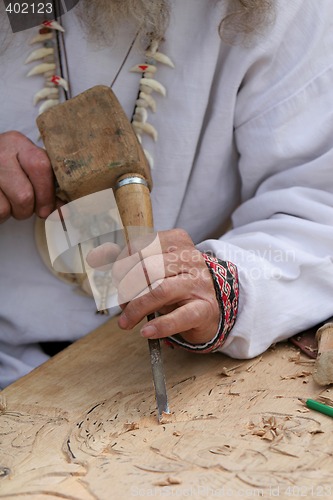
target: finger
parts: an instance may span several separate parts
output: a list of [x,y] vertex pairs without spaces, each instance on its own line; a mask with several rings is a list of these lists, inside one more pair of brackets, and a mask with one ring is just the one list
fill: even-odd
[[178,249],[187,248],[195,248],[193,242],[188,234],[185,230],[176,228],[175,229],[151,233],[137,236],[135,231],[130,231],[136,228],[129,228],[129,241],[130,254],[141,251],[144,258],[161,253],[165,253],[174,252]]
[[89,252],[86,259],[88,264],[89,265],[94,268],[101,268],[105,269],[105,266],[112,264],[114,283],[118,284],[127,273],[141,261],[140,253],[132,253],[130,245],[126,243],[122,249],[119,245],[108,242],[107,243],[100,245]]
[[153,284],[160,283],[165,277],[165,271],[164,260],[162,255],[150,257],[144,261],[140,260],[140,255],[136,254],[120,261],[117,261],[114,266],[112,274],[113,282],[117,287],[119,303],[123,303],[128,302],[141,294],[149,292],[149,286]]
[[[157,251],[160,252],[160,248],[159,239],[158,233],[154,231],[150,228],[146,228],[137,226],[127,227],[127,246],[125,250],[129,250],[129,254],[133,254],[145,250],[148,252],[148,255],[151,255],[155,253],[155,248],[157,248]],[[144,234],[141,233],[144,232]]]
[[142,262],[140,254],[136,253],[132,255],[127,254],[124,248],[119,255],[117,259],[112,268],[112,275],[114,283],[118,287],[122,281],[126,278],[123,284],[124,292],[124,296],[126,295],[125,290],[131,288],[131,286],[136,286],[134,282],[138,279],[141,279],[141,277],[143,270]]
[[[175,276],[184,273],[188,273],[187,267],[177,264],[173,259],[171,260],[169,254],[156,254],[148,257],[143,260],[138,260],[138,256],[132,256],[116,263],[113,268],[113,281],[117,287],[119,304],[122,304],[130,301],[149,292],[161,284],[165,278]],[[133,262],[135,265],[130,269]],[[135,264],[134,258],[138,262]]]
[[178,308],[166,315],[158,317],[144,325],[141,329],[140,334],[145,338],[163,338],[178,334],[185,334],[188,340],[195,343],[209,342],[216,332],[218,324],[212,325],[208,323],[208,317],[209,309],[207,304],[203,301],[199,300],[194,300]]
[[141,279],[142,271],[146,275],[145,286],[164,279],[166,277],[170,277],[179,274],[189,272],[189,266],[184,266],[180,261],[177,255],[170,256],[170,254],[165,254],[160,253],[141,259],[141,254],[137,254],[121,259],[119,256],[113,267],[113,275],[114,279],[119,285],[119,292],[126,296],[126,290],[132,290],[132,295],[134,296],[142,291],[142,287],[137,281]]
[[[11,205],[12,215],[19,219],[27,218],[32,214],[35,207],[36,207],[38,214],[42,216],[49,215],[54,207],[54,198],[53,175],[51,169],[49,160],[45,152],[34,144],[26,137],[22,134],[16,131],[12,131],[0,135],[0,181],[1,187]],[[41,206],[40,200],[45,201],[45,199],[51,203],[47,208]]]
[[189,297],[194,283],[186,277],[183,278],[177,277],[166,278],[162,283],[151,289],[147,289],[147,293],[141,295],[128,303],[125,307],[119,319],[119,327],[126,329],[131,329],[144,319],[147,315],[159,310],[164,306],[186,301]]
[[[161,254],[162,250],[159,241],[158,235],[156,232],[137,236],[136,231],[132,231],[137,228],[135,227],[131,228],[127,228],[127,239],[125,244],[123,248],[118,257],[118,261],[121,261],[126,258],[133,255],[140,254],[140,259],[150,255]],[[128,268],[122,268],[124,273],[128,271],[132,266]],[[132,262],[129,259],[128,263]]]
[[184,230],[180,228],[175,228],[175,229],[158,232],[159,242],[162,248],[164,253],[174,252],[178,249],[182,249],[192,247],[193,249],[194,245],[193,242],[188,233]]
[[87,255],[86,260],[89,266],[93,268],[96,268],[100,270],[105,270],[111,264],[116,260],[121,250],[118,245],[110,242],[107,242],[91,250]]
[[1,190],[0,191],[0,223],[2,223],[6,221],[11,215],[11,207],[9,202],[7,198]]
[[[149,275],[150,266],[152,275],[150,282],[164,277],[166,265],[170,266],[170,271],[166,274],[170,276],[179,273],[180,271],[176,269],[175,265],[182,262],[190,264],[193,259],[193,254],[198,254],[203,264],[205,263],[200,253],[195,248],[192,241],[186,232],[177,228],[176,230],[165,231],[133,238],[131,238],[127,246],[120,253],[113,269],[114,277],[119,283],[127,273],[143,258]],[[151,257],[165,255],[168,257],[164,260],[164,265],[160,262],[163,275],[155,278],[156,272],[154,268],[154,260],[146,260]],[[125,260],[130,255],[135,255],[134,251],[140,253],[140,259],[136,257],[132,260],[131,259]],[[173,243],[178,242],[178,246]],[[181,272],[185,272],[183,267]]]
[[3,194],[5,195],[11,207],[11,214],[17,219],[22,219],[30,217],[33,213],[34,209],[34,193],[33,188],[28,178],[22,170],[20,165],[15,157],[11,157],[6,160],[5,164],[1,163],[0,176],[0,183]]
[[18,160],[21,166],[31,183],[32,184],[35,198],[35,211],[40,217],[45,218],[55,209],[55,198],[54,177],[50,161],[46,152],[42,149],[38,147],[28,140],[23,142],[18,151]]
[[164,279],[170,277],[182,274],[190,274],[192,279],[206,278],[211,279],[209,272],[201,255],[197,250],[195,250],[199,255],[202,260],[203,268],[196,262],[191,263],[187,262],[183,263],[177,254],[161,254],[148,257],[141,261],[137,261],[137,264],[130,269],[130,265],[135,262],[131,258],[116,262],[113,268],[113,281],[117,287],[120,304],[125,303],[145,293],[149,292],[149,285],[153,288],[161,284]]

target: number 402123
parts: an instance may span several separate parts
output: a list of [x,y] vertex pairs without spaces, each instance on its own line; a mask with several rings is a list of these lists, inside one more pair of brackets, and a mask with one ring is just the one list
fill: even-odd
[[40,2],[36,3],[28,3],[24,2],[22,3],[9,3],[6,8],[6,12],[10,14],[52,14],[53,10],[53,5],[51,2],[45,3]]

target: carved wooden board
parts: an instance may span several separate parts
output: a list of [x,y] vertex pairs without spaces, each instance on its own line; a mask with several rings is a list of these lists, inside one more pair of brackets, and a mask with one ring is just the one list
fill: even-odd
[[137,498],[182,498],[251,497],[308,498],[333,496],[333,438],[331,418],[306,409],[297,398],[325,396],[332,402],[333,390],[320,388],[311,380],[312,361],[298,354],[297,349],[286,343],[271,349],[261,357],[246,361],[231,360],[220,354],[202,356],[178,350],[163,349],[172,422],[161,425],[157,421],[147,343],[135,332],[121,332],[114,319],[104,325],[1,393],[0,438],[0,498],[35,499],[101,500]]

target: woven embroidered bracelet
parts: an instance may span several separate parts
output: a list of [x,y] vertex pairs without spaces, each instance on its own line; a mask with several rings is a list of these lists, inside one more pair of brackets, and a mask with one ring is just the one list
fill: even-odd
[[207,353],[215,351],[223,345],[236,320],[238,307],[238,302],[239,292],[237,267],[232,263],[228,261],[224,261],[204,253],[202,253],[213,280],[217,301],[218,301],[221,313],[219,326],[216,335],[210,341],[205,343],[193,344],[184,340],[181,335],[177,335],[170,337],[165,341],[168,346],[177,346],[192,351],[200,353]]

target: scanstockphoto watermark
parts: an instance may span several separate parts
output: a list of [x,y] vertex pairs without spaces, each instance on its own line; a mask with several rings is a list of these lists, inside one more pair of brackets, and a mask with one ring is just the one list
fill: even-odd
[[148,488],[132,487],[130,493],[132,497],[151,498],[204,498],[208,499],[217,498],[276,498],[280,497],[285,498],[332,498],[333,488],[331,484],[324,484],[322,485],[272,485],[265,488],[252,487],[236,488],[224,486],[220,488],[215,488],[208,486],[192,486],[188,487],[174,486],[156,487]]
[[131,488],[130,493],[132,497],[145,498],[205,498],[209,499],[214,498],[262,498],[265,496],[271,496],[269,491],[259,488],[241,488],[239,489],[226,487],[216,488],[205,486],[196,486],[184,487],[166,486],[162,488],[158,487],[147,488],[133,487]]
[[[285,250],[268,246],[261,249],[243,249],[234,247],[231,254],[222,253],[221,255],[217,253],[216,257],[222,260],[229,260],[234,263],[235,263],[244,278],[250,281],[265,280],[281,280],[286,272],[287,275],[297,261],[297,255],[295,250],[291,249]],[[210,253],[208,250],[206,253]]]
[[16,1],[3,0],[4,2],[5,8],[13,33],[21,32],[21,31],[42,25],[44,22],[51,21],[68,12],[78,4],[79,0],[36,0],[24,1],[20,0]]
[[[248,264],[262,262],[266,261],[275,264],[291,263],[296,262],[297,259],[295,250],[291,249],[287,249],[285,250],[267,245],[269,246],[258,249],[252,249],[250,248],[245,250],[241,248],[233,247],[232,252],[230,256],[223,253],[222,255],[216,254],[216,256],[222,260],[228,260],[246,263]],[[209,250],[204,253],[211,254]]]

